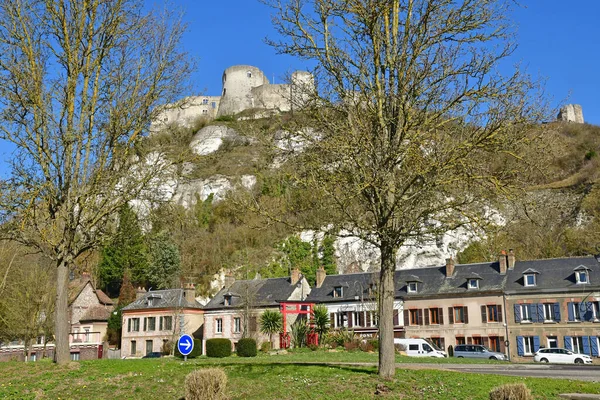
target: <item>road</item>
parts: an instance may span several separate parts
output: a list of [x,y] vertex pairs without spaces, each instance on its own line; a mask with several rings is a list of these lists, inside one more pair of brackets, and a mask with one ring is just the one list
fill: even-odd
[[512,364],[508,363],[488,364],[435,364],[431,363],[413,364],[396,364],[397,369],[434,369],[475,373],[505,375],[527,377],[539,377],[554,378],[578,380],[592,382],[600,382],[600,365],[563,365],[541,364]]

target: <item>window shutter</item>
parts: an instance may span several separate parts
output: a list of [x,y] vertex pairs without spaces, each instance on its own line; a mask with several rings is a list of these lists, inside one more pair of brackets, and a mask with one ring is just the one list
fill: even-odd
[[582,338],[583,346],[583,350],[585,354],[590,355],[590,341],[588,336],[583,336]]
[[516,323],[520,323],[521,321],[521,311],[520,304],[514,304],[514,311],[515,321]]
[[417,312],[418,321],[418,325],[423,325],[423,311],[422,309],[418,309]]
[[537,304],[529,304],[529,308],[532,322],[538,322],[538,309]]
[[544,306],[542,303],[538,303],[537,306],[537,312],[538,318],[537,322],[544,322]]
[[409,326],[410,325],[409,312],[409,311],[405,309],[403,315],[404,313],[404,324],[405,326]]
[[570,336],[565,336],[564,339],[564,345],[565,349],[572,351],[572,341]]
[[430,309],[424,309],[424,323],[425,325],[429,325],[430,323]]
[[592,336],[590,337],[591,347],[591,355],[594,356],[598,357],[599,355],[598,341],[598,337],[596,336]]
[[485,323],[487,322],[486,306],[484,305],[482,305],[481,308],[481,314],[482,322]]
[[[482,342],[483,346],[488,347],[489,347],[489,339],[487,337],[483,337],[482,340]],[[492,350],[494,350],[493,348]]]
[[131,332],[131,327],[132,321],[130,317],[128,320],[128,327],[127,331],[130,332]]
[[438,311],[439,326],[444,324],[443,312],[443,308],[439,308]]
[[585,314],[585,320],[588,321],[593,321],[593,303],[591,302],[584,302],[586,310],[584,316]]
[[358,322],[359,326],[364,327],[365,327],[365,317],[364,312],[360,311],[358,315],[359,315],[359,320]]
[[554,317],[555,321],[560,322],[561,318],[560,307],[560,303],[554,303]]
[[524,351],[523,336],[517,336],[517,352],[519,356],[523,356],[524,355]]
[[335,315],[334,313],[330,313],[330,327],[333,328],[335,327]]
[[534,353],[538,351],[540,347],[540,341],[539,336],[534,336],[533,339],[534,346],[533,351]]
[[573,304],[572,302],[568,302],[568,321],[574,321],[574,315]]
[[398,311],[399,310],[395,309],[393,311],[393,322],[394,326],[399,326],[399,318]]
[[347,317],[347,321],[348,327],[352,327],[353,325],[353,312],[348,312],[346,313]]
[[502,307],[501,305],[497,305],[497,306],[498,322],[503,322]]
[[163,317],[161,317],[163,316],[159,317],[159,330],[161,330],[162,332],[163,328]]
[[147,319],[145,316],[143,326],[143,330],[146,331],[147,329]]
[[448,307],[449,319],[449,324],[454,324],[454,318],[453,311],[453,307]]
[[466,307],[463,307],[464,311],[464,323],[467,324],[469,323],[468,312],[468,307],[464,306]]

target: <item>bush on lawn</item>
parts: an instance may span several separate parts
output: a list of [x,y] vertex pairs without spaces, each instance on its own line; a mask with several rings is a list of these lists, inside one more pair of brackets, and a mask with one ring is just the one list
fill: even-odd
[[260,347],[260,351],[265,353],[270,351],[271,349],[271,343],[267,341],[266,341],[262,343]]
[[257,345],[255,340],[251,338],[243,338],[238,341],[237,346],[237,355],[240,357],[255,357],[257,354]]
[[[187,357],[189,358],[193,358],[198,357],[202,355],[202,341],[198,339],[194,339],[193,342],[194,342],[194,346],[192,351]],[[179,351],[178,347],[175,342],[174,347],[174,354],[176,357],[183,358],[183,356]]]
[[185,379],[185,400],[221,400],[226,398],[225,393],[227,381],[227,377],[223,370],[218,368],[208,368],[204,369],[195,370],[188,374]]
[[230,340],[225,338],[216,338],[212,339],[208,339],[206,342],[206,355],[209,357],[218,358],[229,357],[231,354],[231,347],[232,345]]
[[490,400],[533,400],[533,397],[530,391],[525,384],[521,383],[514,384],[505,384],[495,388],[489,393]]

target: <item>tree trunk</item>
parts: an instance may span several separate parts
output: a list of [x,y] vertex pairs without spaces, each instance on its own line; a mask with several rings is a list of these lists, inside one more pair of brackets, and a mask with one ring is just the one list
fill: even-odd
[[395,250],[391,244],[384,242],[380,244],[381,256],[380,289],[379,292],[379,376],[384,379],[392,379],[395,374],[395,359],[393,315],[394,293],[395,255]]
[[55,362],[58,364],[66,364],[70,361],[69,342],[69,331],[70,329],[68,311],[68,287],[69,267],[67,263],[64,261],[58,265],[57,272],[57,292],[55,316]]
[[28,362],[31,356],[30,345],[30,340],[29,338],[25,338],[24,341],[24,358],[25,362]]

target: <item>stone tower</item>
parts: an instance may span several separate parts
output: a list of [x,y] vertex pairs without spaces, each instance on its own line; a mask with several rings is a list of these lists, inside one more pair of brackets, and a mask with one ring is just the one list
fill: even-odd
[[584,120],[581,105],[575,104],[569,104],[562,107],[557,117],[558,120],[561,121],[579,123],[584,123]]
[[223,74],[223,88],[217,116],[232,115],[247,109],[258,107],[252,93],[252,89],[260,86],[269,84],[268,80],[261,70],[255,67],[246,65],[236,65],[226,69]]

